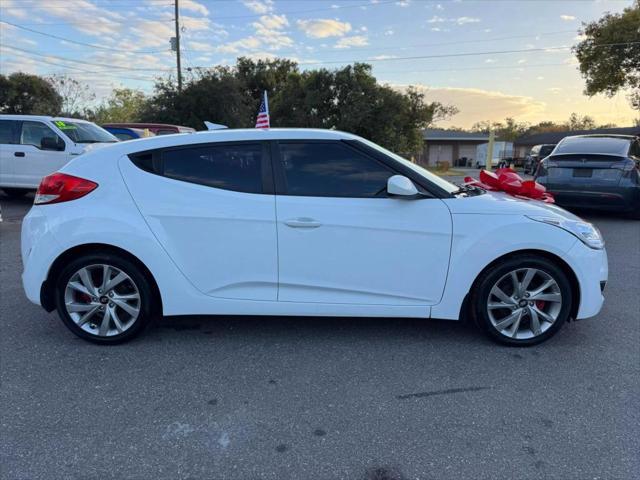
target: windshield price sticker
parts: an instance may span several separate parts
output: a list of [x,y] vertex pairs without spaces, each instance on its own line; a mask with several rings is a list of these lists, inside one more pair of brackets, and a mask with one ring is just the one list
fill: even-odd
[[78,128],[74,125],[65,123],[64,121],[54,121],[55,125],[59,128],[63,130],[66,129],[75,129]]

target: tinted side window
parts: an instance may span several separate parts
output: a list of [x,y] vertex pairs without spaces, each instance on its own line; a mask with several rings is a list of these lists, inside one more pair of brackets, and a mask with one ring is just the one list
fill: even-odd
[[17,121],[9,120],[0,120],[0,144],[12,144],[16,143],[14,134],[17,126]]
[[32,145],[38,148],[41,148],[43,138],[49,138],[56,142],[62,142],[62,139],[49,127],[43,123],[31,121],[23,121],[20,137],[20,144],[25,145]]
[[629,155],[637,159],[640,159],[640,140],[637,140],[631,144]]
[[394,174],[392,170],[375,160],[339,142],[314,143],[310,142],[286,142],[279,145],[287,192],[289,195],[310,196],[349,197],[372,197],[385,193],[388,178]]
[[178,180],[229,190],[251,193],[262,193],[262,146],[258,144],[227,145],[207,146],[197,146],[172,150],[166,150],[162,154],[164,176]]

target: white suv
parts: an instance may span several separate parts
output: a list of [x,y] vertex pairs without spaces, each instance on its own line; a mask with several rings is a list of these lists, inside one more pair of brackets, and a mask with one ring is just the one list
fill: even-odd
[[8,196],[19,196],[30,190],[36,189],[43,177],[61,168],[72,158],[98,146],[119,141],[118,139],[105,130],[90,122],[78,119],[44,116],[22,115],[0,115],[0,187]]
[[296,129],[250,129],[170,135],[119,143],[84,155],[41,181],[33,207],[22,223],[23,284],[28,298],[49,311],[57,308],[60,317],[75,334],[97,343],[115,343],[134,337],[155,314],[382,316],[457,319],[470,311],[486,332],[501,342],[518,345],[535,344],[552,336],[568,318],[587,318],[600,312],[608,269],[603,241],[596,228],[556,206],[471,187],[458,187],[360,137],[336,131]]

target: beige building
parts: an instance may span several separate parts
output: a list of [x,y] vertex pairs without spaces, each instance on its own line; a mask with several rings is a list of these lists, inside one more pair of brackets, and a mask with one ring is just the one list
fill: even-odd
[[489,138],[488,134],[483,133],[459,131],[436,129],[427,129],[423,131],[424,145],[423,150],[418,159],[419,163],[424,166],[436,166],[442,162],[447,162],[452,166],[471,166],[475,164],[476,150],[478,145],[488,142]]

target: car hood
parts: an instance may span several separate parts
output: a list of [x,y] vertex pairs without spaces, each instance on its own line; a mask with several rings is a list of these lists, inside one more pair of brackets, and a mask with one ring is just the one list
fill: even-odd
[[580,218],[556,205],[542,202],[537,200],[520,198],[501,192],[487,192],[483,194],[468,197],[460,196],[444,200],[452,214],[509,214],[532,215],[555,217],[559,217],[572,220],[580,220]]

